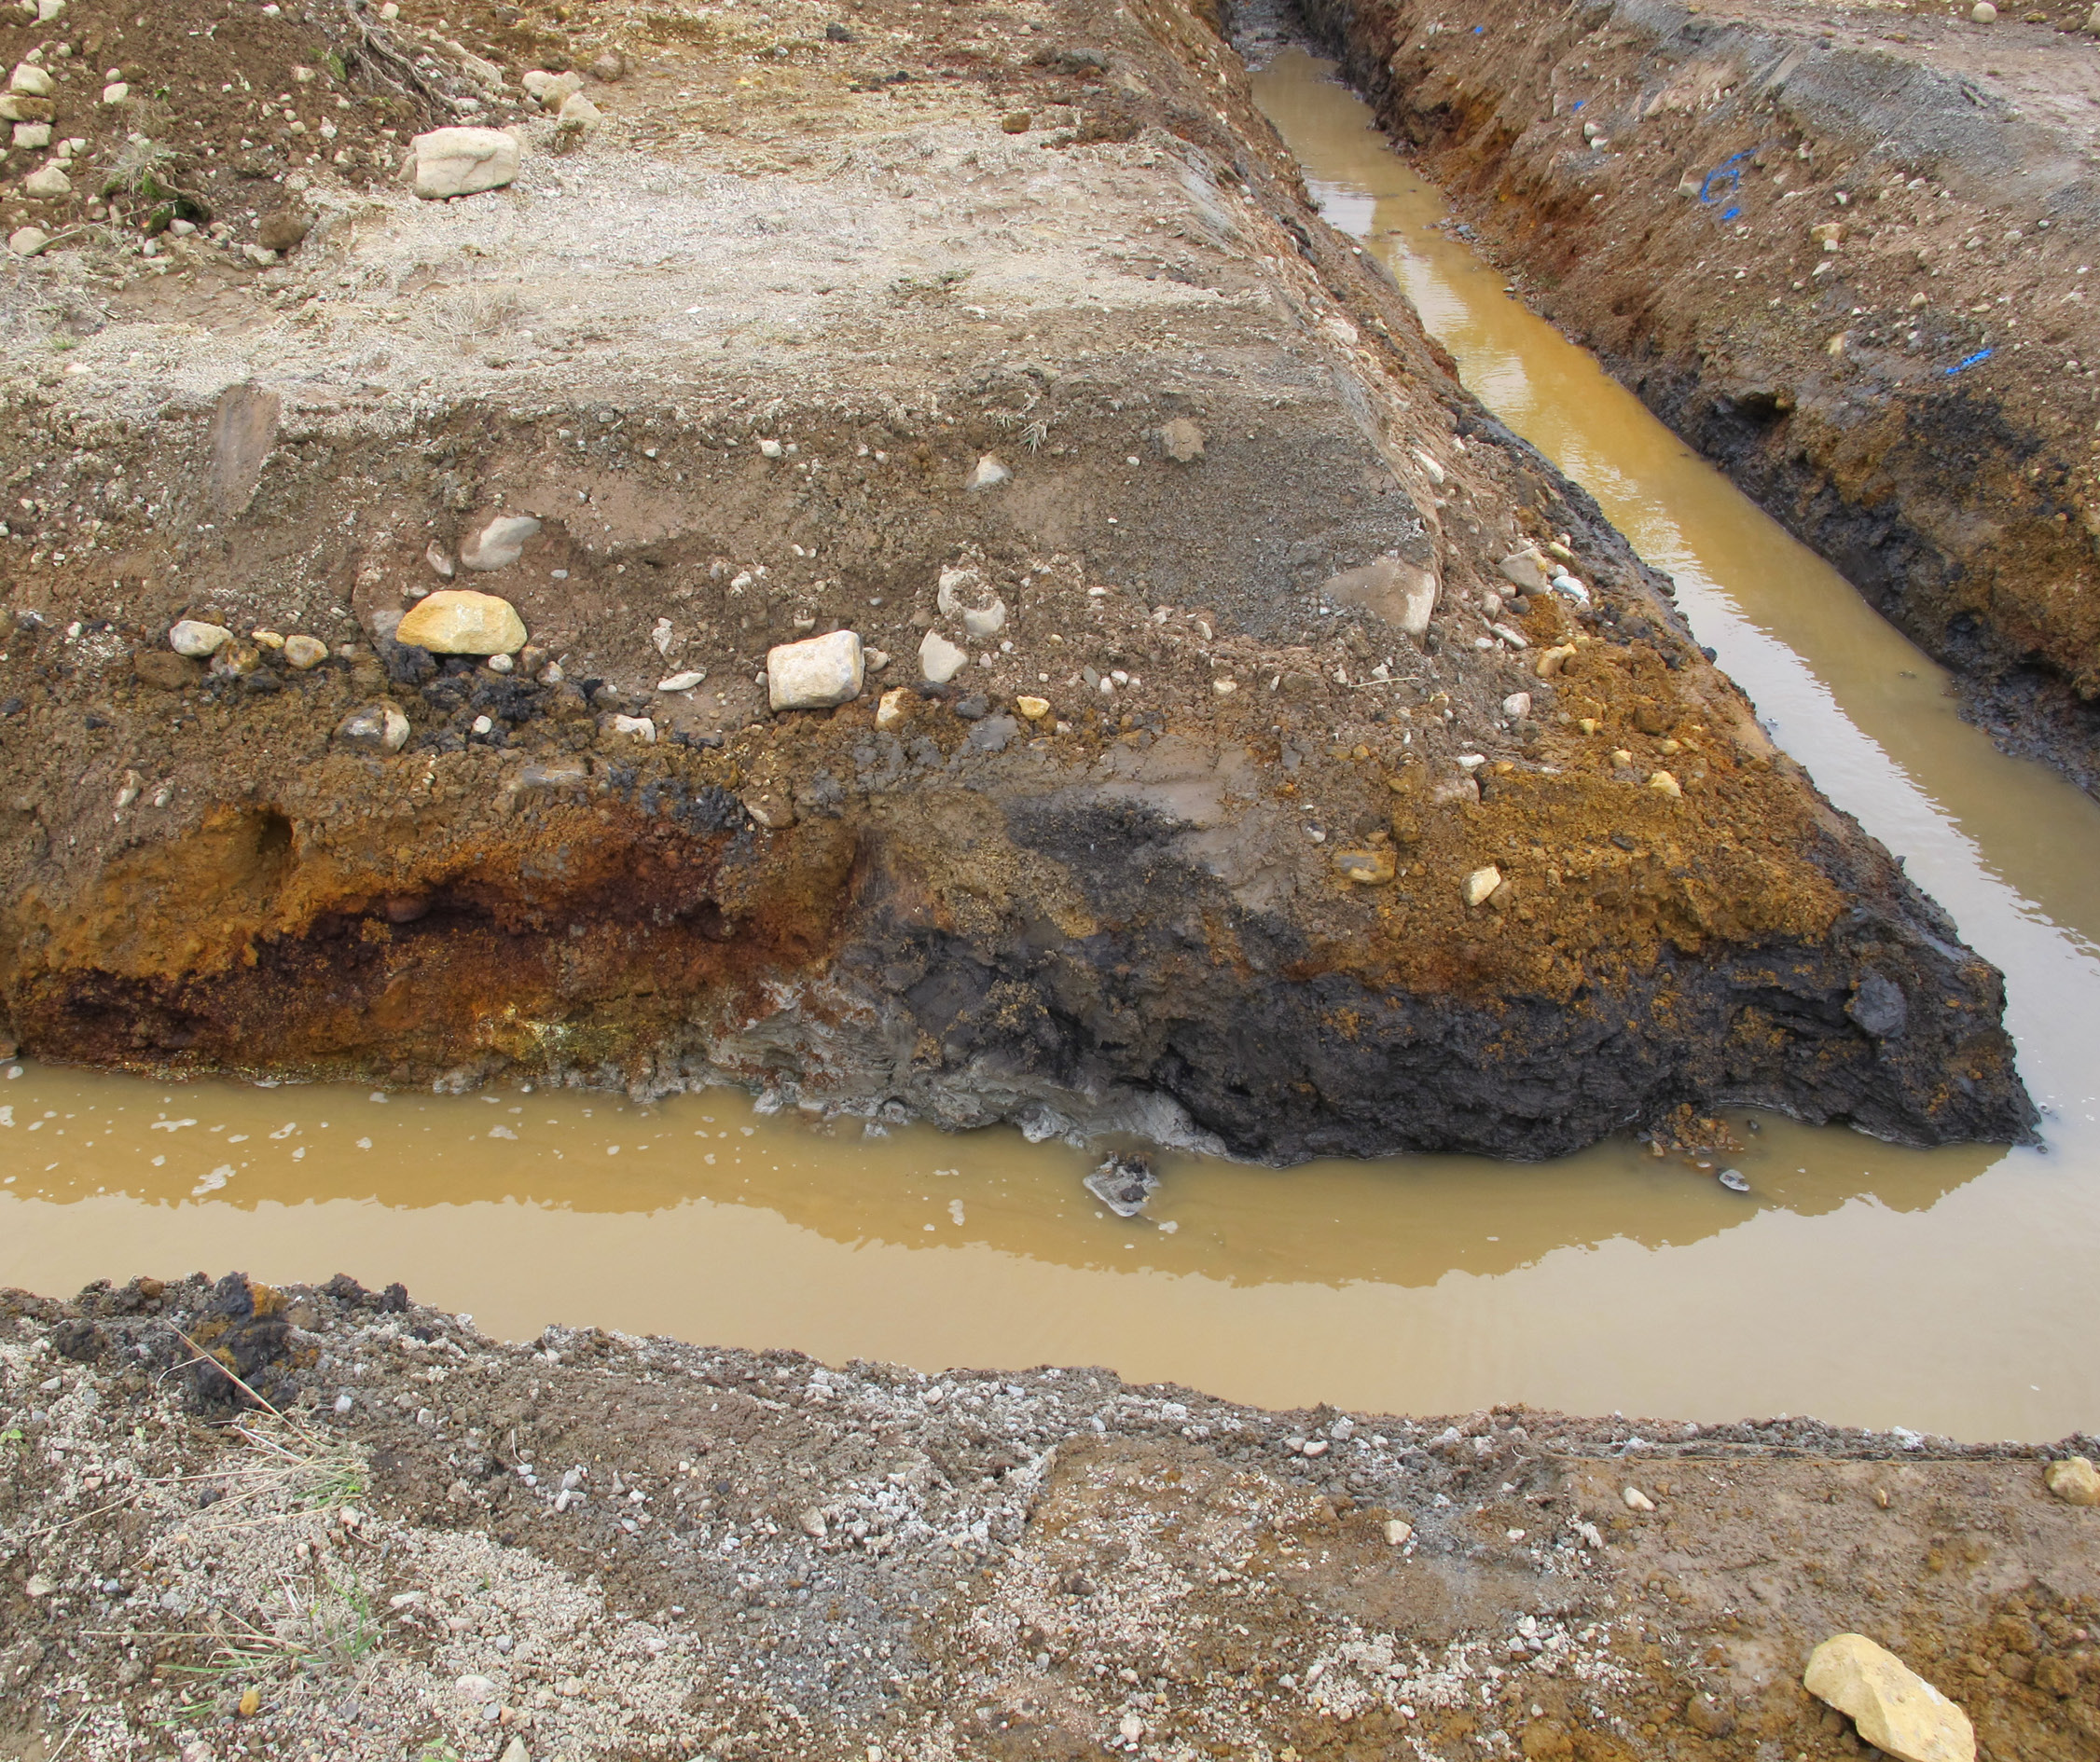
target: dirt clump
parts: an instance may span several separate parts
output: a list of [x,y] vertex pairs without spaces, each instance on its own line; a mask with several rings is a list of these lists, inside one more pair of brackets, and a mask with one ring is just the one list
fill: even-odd
[[[275,1291],[234,1275],[92,1287],[72,1303],[0,1293],[0,1741],[21,1753],[125,1756],[163,1731],[195,1754],[494,1755],[517,1739],[531,1755],[897,1758],[1243,1755],[1340,1758],[1469,1750],[1605,1762],[1660,1755],[1748,1762],[1774,1748],[1817,1762],[1858,1753],[1857,1735],[1799,1685],[1809,1650],[1835,1631],[1866,1632],[1964,1705],[1989,1756],[2100,1755],[2093,1513],[2048,1494],[2047,1461],[2095,1446],[1972,1446],[1788,1420],[1713,1425],[1580,1420],[1511,1406],[1446,1420],[1247,1409],[1082,1369],[939,1375],[560,1329],[521,1345],[350,1279]],[[232,1306],[283,1316],[283,1332],[248,1365],[274,1379],[269,1405],[200,1387],[201,1331]]]
[[[232,291],[183,238],[148,275],[98,239],[20,264],[11,322],[44,341],[0,379],[17,503],[0,678],[0,1011],[32,1053],[146,1069],[239,1069],[463,1086],[504,1072],[658,1094],[725,1075],[832,1109],[1081,1135],[1112,1129],[1267,1160],[1459,1148],[1535,1157],[1725,1097],[1911,1141],[2023,1137],[2034,1120],[2000,1026],[2000,982],[1888,858],[1779,753],[1596,505],[1471,401],[1389,281],[1317,218],[1213,20],[1164,6],[938,15],[872,0],[844,28],[809,5],[732,23],[606,5],[582,32],[539,9],[405,7],[387,35],[455,119],[503,120],[525,151],[510,186],[438,203],[319,162],[298,199],[313,227],[288,259]],[[401,618],[447,584],[497,595],[523,620],[524,646],[487,660],[401,643]],[[862,695],[832,711],[769,711],[767,652],[845,629],[863,645]],[[620,58],[580,134],[528,96],[588,51]],[[168,651],[183,618],[228,633],[208,655]]]

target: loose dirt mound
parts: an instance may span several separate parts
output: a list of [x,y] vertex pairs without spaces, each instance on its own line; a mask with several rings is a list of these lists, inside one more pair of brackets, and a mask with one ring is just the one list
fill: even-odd
[[[14,790],[0,819],[0,1006],[31,1052],[151,1068],[235,1068],[464,1084],[501,1071],[658,1093],[725,1073],[828,1107],[1078,1134],[1111,1127],[1275,1161],[1436,1147],[1543,1155],[1725,1096],[1915,1141],[2023,1136],[2032,1119],[1999,1027],[1999,982],[1886,858],[1775,752],[1648,572],[1586,500],[1468,399],[1388,281],[1314,216],[1214,28],[1174,8],[947,15],[869,4],[835,33],[813,6],[736,28],[602,7],[599,120],[581,132],[525,103],[522,13],[469,34],[412,7],[390,38],[458,112],[508,124],[524,158],[508,187],[441,203],[311,168],[311,234],[259,273],[201,232],[172,236],[145,274],[100,238],[17,265],[19,286],[83,312],[0,382],[19,461],[0,725]],[[504,595],[531,634],[508,670],[395,642],[395,620],[449,578]],[[768,713],[770,648],[850,628],[872,652],[858,698],[831,710]],[[495,571],[469,568],[491,520],[537,523]],[[207,666],[166,647],[178,618],[231,632]]]
[[[2040,1452],[1837,1430],[1802,1420],[1719,1426],[1586,1422],[1512,1408],[1436,1421],[1238,1409],[1167,1384],[1134,1388],[1094,1370],[943,1376],[557,1330],[526,1347],[488,1342],[463,1321],[352,1284],[274,1291],[232,1276],[88,1290],[75,1305],[0,1294],[0,1744],[20,1755],[132,1755],[165,1733],[188,1755],[495,1755],[516,1740],[529,1755],[898,1758],[1252,1755],[1272,1761],[1471,1752],[1621,1762],[1664,1755],[1720,1762],[1857,1755],[1854,1730],[1799,1686],[1807,1651],[1835,1631],[1869,1633],[1965,1704],[1991,1757],[2100,1755],[2094,1512],[2049,1496]],[[244,1402],[200,1351],[223,1353],[272,1390],[274,1412]]]

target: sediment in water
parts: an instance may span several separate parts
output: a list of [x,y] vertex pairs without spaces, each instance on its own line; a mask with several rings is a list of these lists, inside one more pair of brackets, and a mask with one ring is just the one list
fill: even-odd
[[[1318,220],[1209,20],[1158,7],[1057,12],[1023,40],[991,31],[964,77],[841,89],[900,52],[941,62],[963,27],[880,7],[881,48],[840,45],[748,91],[738,61],[634,12],[636,75],[581,147],[507,101],[533,152],[515,187],[438,206],[311,186],[316,228],[279,278],[302,323],[223,324],[225,265],[203,251],[162,282],[163,306],[89,336],[58,370],[11,381],[28,521],[0,681],[10,794],[0,828],[0,1008],[30,1051],[106,1065],[466,1084],[502,1074],[656,1092],[730,1080],[821,1108],[1075,1135],[1113,1129],[1274,1162],[1418,1149],[1537,1157],[1736,1100],[1913,1142],[2023,1137],[2034,1120],[2000,1026],[2000,981],[1888,858],[1779,753],[1595,504],[1471,401],[1384,273]],[[460,578],[514,603],[533,642],[510,674],[394,643],[390,620],[468,557],[490,519],[535,518],[516,562]],[[760,674],[771,645],[844,627],[891,658],[838,709],[770,715]],[[106,294],[113,265],[91,249],[32,263],[79,299]],[[334,731],[375,703],[407,719],[402,751],[359,750]],[[163,646],[185,614],[236,631],[209,671]],[[319,633],[331,657],[301,672],[251,630]],[[930,635],[961,645],[968,664],[937,687],[918,679]],[[670,146],[661,130],[697,106],[714,131]],[[65,512],[94,483],[109,513]]]
[[2086,273],[2100,244],[2100,190],[2079,131],[2093,80],[2083,11],[1980,25],[1951,16],[1824,8],[1813,21],[1764,7],[1489,0],[1458,26],[1412,0],[1306,0],[1304,19],[1532,300],[1760,504],[1833,564],[1904,632],[1957,674],[1965,708],[2004,748],[2055,763],[2089,792],[2100,789],[2100,487],[2092,443],[2099,344]]

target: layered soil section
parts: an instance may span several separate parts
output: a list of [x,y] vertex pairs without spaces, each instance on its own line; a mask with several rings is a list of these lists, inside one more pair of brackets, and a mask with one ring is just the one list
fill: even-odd
[[[1022,7],[941,17],[871,3],[842,21],[804,7],[738,23],[604,7],[589,16],[405,7],[375,71],[301,19],[270,197],[311,225],[265,268],[236,228],[99,233],[18,262],[9,283],[10,630],[0,651],[0,1017],[31,1053],[124,1067],[464,1086],[498,1075],[658,1093],[730,1081],[822,1108],[1076,1135],[1112,1130],[1268,1161],[1453,1148],[1534,1157],[1735,1101],[1913,1142],[2023,1137],[2034,1120],[2000,1026],[2000,981],[1882,850],[1782,756],[1595,505],[1473,404],[1383,273],[1316,218],[1211,19],[1174,8]],[[418,202],[354,158],[304,157],[306,91],[329,111],[506,124],[526,148],[514,184],[456,202]],[[509,669],[401,645],[392,632],[444,571],[516,606],[531,638]],[[773,714],[763,670],[773,645],[850,628],[877,654],[857,701]],[[560,61],[599,69],[587,130],[534,112],[521,79]],[[501,569],[462,570],[490,521],[525,515],[538,529]],[[207,667],[167,646],[184,617],[235,633]],[[355,738],[358,714],[407,724],[398,750]],[[964,664],[936,685],[920,662],[946,643]]]
[[1862,1752],[1856,1728],[1800,1685],[1810,1650],[1837,1631],[1869,1635],[1963,1706],[1988,1758],[2100,1756],[2100,1511],[2051,1494],[2051,1459],[2100,1453],[2090,1437],[2036,1448],[1852,1430],[1795,1418],[1718,1425],[1586,1420],[1512,1407],[1438,1418],[1250,1409],[1088,1369],[925,1373],[572,1329],[505,1344],[394,1287],[265,1287],[239,1275],[91,1287],[72,1303],[0,1292],[0,1743],[23,1755],[241,1755],[797,1757],[923,1762],[958,1758],[1458,1756],[1832,1762]]
[[2099,493],[2093,441],[2100,352],[2089,271],[2100,261],[2100,194],[2091,145],[2100,57],[2082,9],[2065,6],[1977,25],[1963,7],[1610,4],[1569,8],[1497,0],[1456,22],[1431,5],[1309,3],[1306,17],[1524,293],[1769,512],[1831,562],[1905,633],[1955,671],[1965,710],[2004,748],[2053,762],[2089,791],[2100,787]]

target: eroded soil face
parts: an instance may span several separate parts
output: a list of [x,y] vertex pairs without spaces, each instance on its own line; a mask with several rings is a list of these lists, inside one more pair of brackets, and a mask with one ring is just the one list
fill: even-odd
[[2065,6],[1975,25],[1964,7],[1752,5],[1565,9],[1516,2],[1478,7],[1460,29],[1430,7],[1313,5],[1307,11],[1500,263],[1521,276],[1527,294],[1765,507],[1833,563],[1904,631],[1960,674],[1967,709],[2007,749],[2050,759],[2092,791],[2100,778],[2100,597],[2096,597],[2095,362],[2100,359],[2089,271],[2099,259],[2092,145],[2100,63],[2083,12]]
[[[1833,1631],[1868,1633],[1963,1703],[1990,1758],[2100,1755],[2094,1514],[2044,1492],[2044,1452],[1840,1431],[1801,1420],[1712,1427],[1580,1421],[1514,1408],[1438,1420],[1247,1410],[1085,1370],[925,1375],[581,1332],[504,1346],[394,1291],[256,1287],[237,1275],[87,1291],[76,1304],[1,1298],[0,1746],[112,1758],[196,1743],[200,1755],[493,1755],[517,1737],[533,1756],[909,1757],[1428,1756],[1836,1758],[1860,1753],[1856,1733],[1798,1686],[1806,1653]],[[254,1407],[222,1366],[278,1410]]]
[[[1782,757],[1595,506],[1470,401],[1388,282],[1314,216],[1211,20],[1173,8],[1022,7],[941,15],[877,4],[739,21],[599,7],[588,17],[417,8],[352,52],[292,12],[302,91],[347,115],[510,122],[529,147],[513,186],[425,204],[302,144],[320,124],[272,101],[281,201],[314,222],[303,243],[261,269],[235,233],[162,232],[148,262],[94,234],[13,270],[14,628],[1,652],[0,1011],[31,1053],[147,1068],[228,1068],[464,1084],[501,1072],[656,1092],[724,1076],[839,1108],[1071,1132],[1112,1127],[1270,1160],[1428,1148],[1544,1155],[1726,1096],[1913,1141],[2022,1136],[2033,1118],[1999,1029],[1999,981],[1890,861]],[[512,672],[400,647],[388,632],[494,516],[540,521],[518,561],[458,582],[505,596],[532,633]],[[761,678],[769,646],[843,627],[889,658],[842,709],[770,715]],[[567,59],[595,66],[600,123],[579,141],[523,101],[520,75]],[[408,718],[402,751],[358,752],[335,731],[375,703]],[[209,672],[164,647],[182,615],[236,632]],[[228,152],[232,113],[175,92],[168,121]],[[319,636],[329,658],[301,672],[256,631]],[[919,680],[929,635],[969,656],[943,685]],[[1578,588],[1514,580],[1502,560],[1527,549]]]

